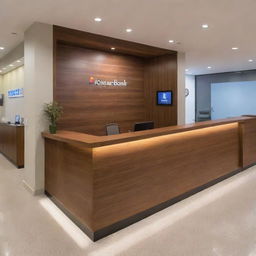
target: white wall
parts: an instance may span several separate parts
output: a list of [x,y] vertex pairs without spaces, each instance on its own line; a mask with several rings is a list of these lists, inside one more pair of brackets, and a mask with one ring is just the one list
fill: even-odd
[[177,96],[178,102],[178,125],[181,125],[185,124],[185,53],[179,52],[178,51],[177,61],[178,59],[178,65],[177,83],[178,89],[177,87],[178,94],[178,98]]
[[186,97],[185,102],[185,114],[186,124],[194,123],[195,121],[195,76],[191,75],[186,75],[185,81],[186,87],[189,91],[189,95]]
[[24,88],[24,66],[15,69],[3,75],[1,81],[2,79],[1,86],[1,93],[5,94],[4,95],[4,105],[0,107],[0,119],[4,118],[3,122],[4,121],[9,121],[14,122],[15,120],[15,115],[18,114],[22,117],[24,117],[24,99],[23,97],[19,98],[8,98],[8,90],[22,88]]
[[43,131],[47,130],[48,123],[43,115],[43,107],[44,103],[51,102],[53,99],[53,26],[51,25],[39,23],[34,23],[25,33],[24,49],[25,69],[25,85],[24,89],[25,93],[25,159],[24,184],[32,193],[37,194],[44,191],[44,141],[41,134]]

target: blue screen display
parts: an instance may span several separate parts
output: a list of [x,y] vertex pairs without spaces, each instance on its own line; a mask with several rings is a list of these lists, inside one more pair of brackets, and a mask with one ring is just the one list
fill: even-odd
[[171,105],[172,103],[172,92],[170,91],[160,91],[162,92],[157,92],[157,104],[160,105]]

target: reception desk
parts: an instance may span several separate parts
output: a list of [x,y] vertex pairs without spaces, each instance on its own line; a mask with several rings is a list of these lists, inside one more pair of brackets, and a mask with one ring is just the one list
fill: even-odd
[[19,168],[23,168],[24,166],[24,126],[22,125],[17,125],[4,123],[0,123],[0,152],[15,165]]
[[68,131],[61,131],[54,135],[47,133],[43,133],[45,140],[45,190],[47,195],[71,218],[82,228],[93,241],[97,240],[148,216],[243,170],[256,163],[256,117],[243,117],[203,122],[189,125],[168,127],[151,130],[108,136],[96,136]]

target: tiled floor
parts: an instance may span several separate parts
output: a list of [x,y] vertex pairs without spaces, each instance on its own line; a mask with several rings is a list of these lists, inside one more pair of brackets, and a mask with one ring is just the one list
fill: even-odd
[[44,196],[34,197],[25,190],[21,182],[22,178],[22,170],[18,170],[0,155],[0,256],[57,256],[61,255],[70,256],[174,256],[206,256],[210,255],[235,256],[256,256],[256,167],[252,167],[246,171],[195,195],[123,230],[118,232],[95,243],[92,242]]

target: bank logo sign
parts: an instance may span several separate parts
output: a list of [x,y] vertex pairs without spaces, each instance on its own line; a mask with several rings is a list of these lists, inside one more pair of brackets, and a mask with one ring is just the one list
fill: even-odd
[[95,79],[92,75],[89,79],[89,83],[90,85],[101,86],[113,86],[124,87],[128,85],[127,81],[126,80],[120,81],[119,81],[115,79],[111,81],[103,80],[99,79]]
[[24,97],[23,88],[19,88],[19,89],[8,90],[8,96],[9,98],[13,98]]

